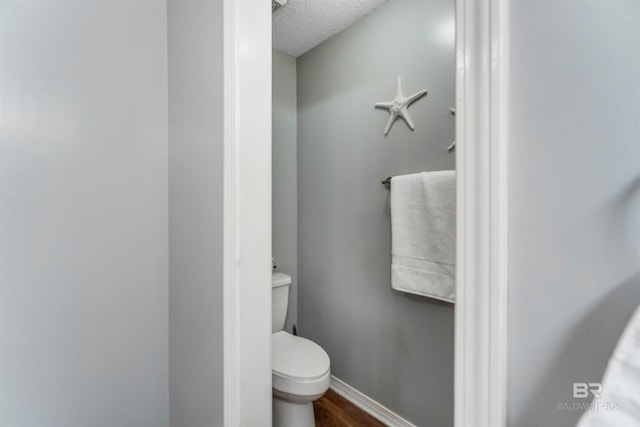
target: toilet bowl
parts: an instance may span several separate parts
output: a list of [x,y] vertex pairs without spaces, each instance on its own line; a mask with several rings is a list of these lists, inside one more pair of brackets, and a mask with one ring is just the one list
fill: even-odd
[[315,427],[313,401],[321,397],[329,389],[330,379],[330,358],[321,346],[308,339],[292,335],[283,330],[288,298],[288,286],[291,282],[291,277],[282,273],[274,273],[273,282],[273,289],[272,362],[273,427]]

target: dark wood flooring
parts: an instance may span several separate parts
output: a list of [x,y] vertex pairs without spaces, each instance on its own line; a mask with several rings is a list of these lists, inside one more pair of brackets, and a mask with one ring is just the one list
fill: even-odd
[[316,423],[316,427],[386,427],[382,423],[357,407],[331,389],[329,389],[324,396],[313,403]]

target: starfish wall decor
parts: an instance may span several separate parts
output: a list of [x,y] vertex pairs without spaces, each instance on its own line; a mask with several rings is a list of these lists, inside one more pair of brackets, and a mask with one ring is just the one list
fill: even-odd
[[393,124],[398,117],[402,117],[412,131],[415,127],[408,112],[408,107],[414,102],[423,96],[427,95],[427,91],[425,90],[420,91],[406,98],[402,92],[402,81],[400,76],[398,76],[397,83],[397,92],[394,100],[389,102],[380,102],[375,104],[375,108],[381,108],[389,110],[390,116],[389,120],[384,131],[385,136],[388,134]]

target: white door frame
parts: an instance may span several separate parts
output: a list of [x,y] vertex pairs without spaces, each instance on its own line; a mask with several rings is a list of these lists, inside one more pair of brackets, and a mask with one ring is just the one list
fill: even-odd
[[240,427],[264,426],[271,422],[271,270],[271,57],[271,9],[267,0],[224,0],[223,48],[224,74],[224,254],[223,292],[224,425]]
[[[508,69],[508,0],[456,0],[456,92],[457,208],[457,295],[455,315],[455,427],[505,427],[506,407],[507,238],[507,168],[506,145]],[[224,68],[225,72],[224,185],[225,230],[224,235],[224,418],[226,427],[265,425],[271,418],[271,289],[270,284],[271,210],[271,14],[267,0],[224,0]]]
[[456,0],[456,97],[457,203],[457,285],[455,318],[455,427],[502,427],[506,426],[507,304],[508,256],[507,247],[507,97],[509,62],[508,39],[508,0]]

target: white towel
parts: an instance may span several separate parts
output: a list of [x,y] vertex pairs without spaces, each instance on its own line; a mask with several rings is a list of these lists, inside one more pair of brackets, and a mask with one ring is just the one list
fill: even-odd
[[455,301],[455,171],[447,171],[427,172],[393,177],[391,185],[392,258],[392,289],[451,302]]
[[640,427],[640,306],[635,312],[624,331],[611,357],[603,378],[600,396],[592,401],[588,411],[584,413],[577,426],[582,427]]

